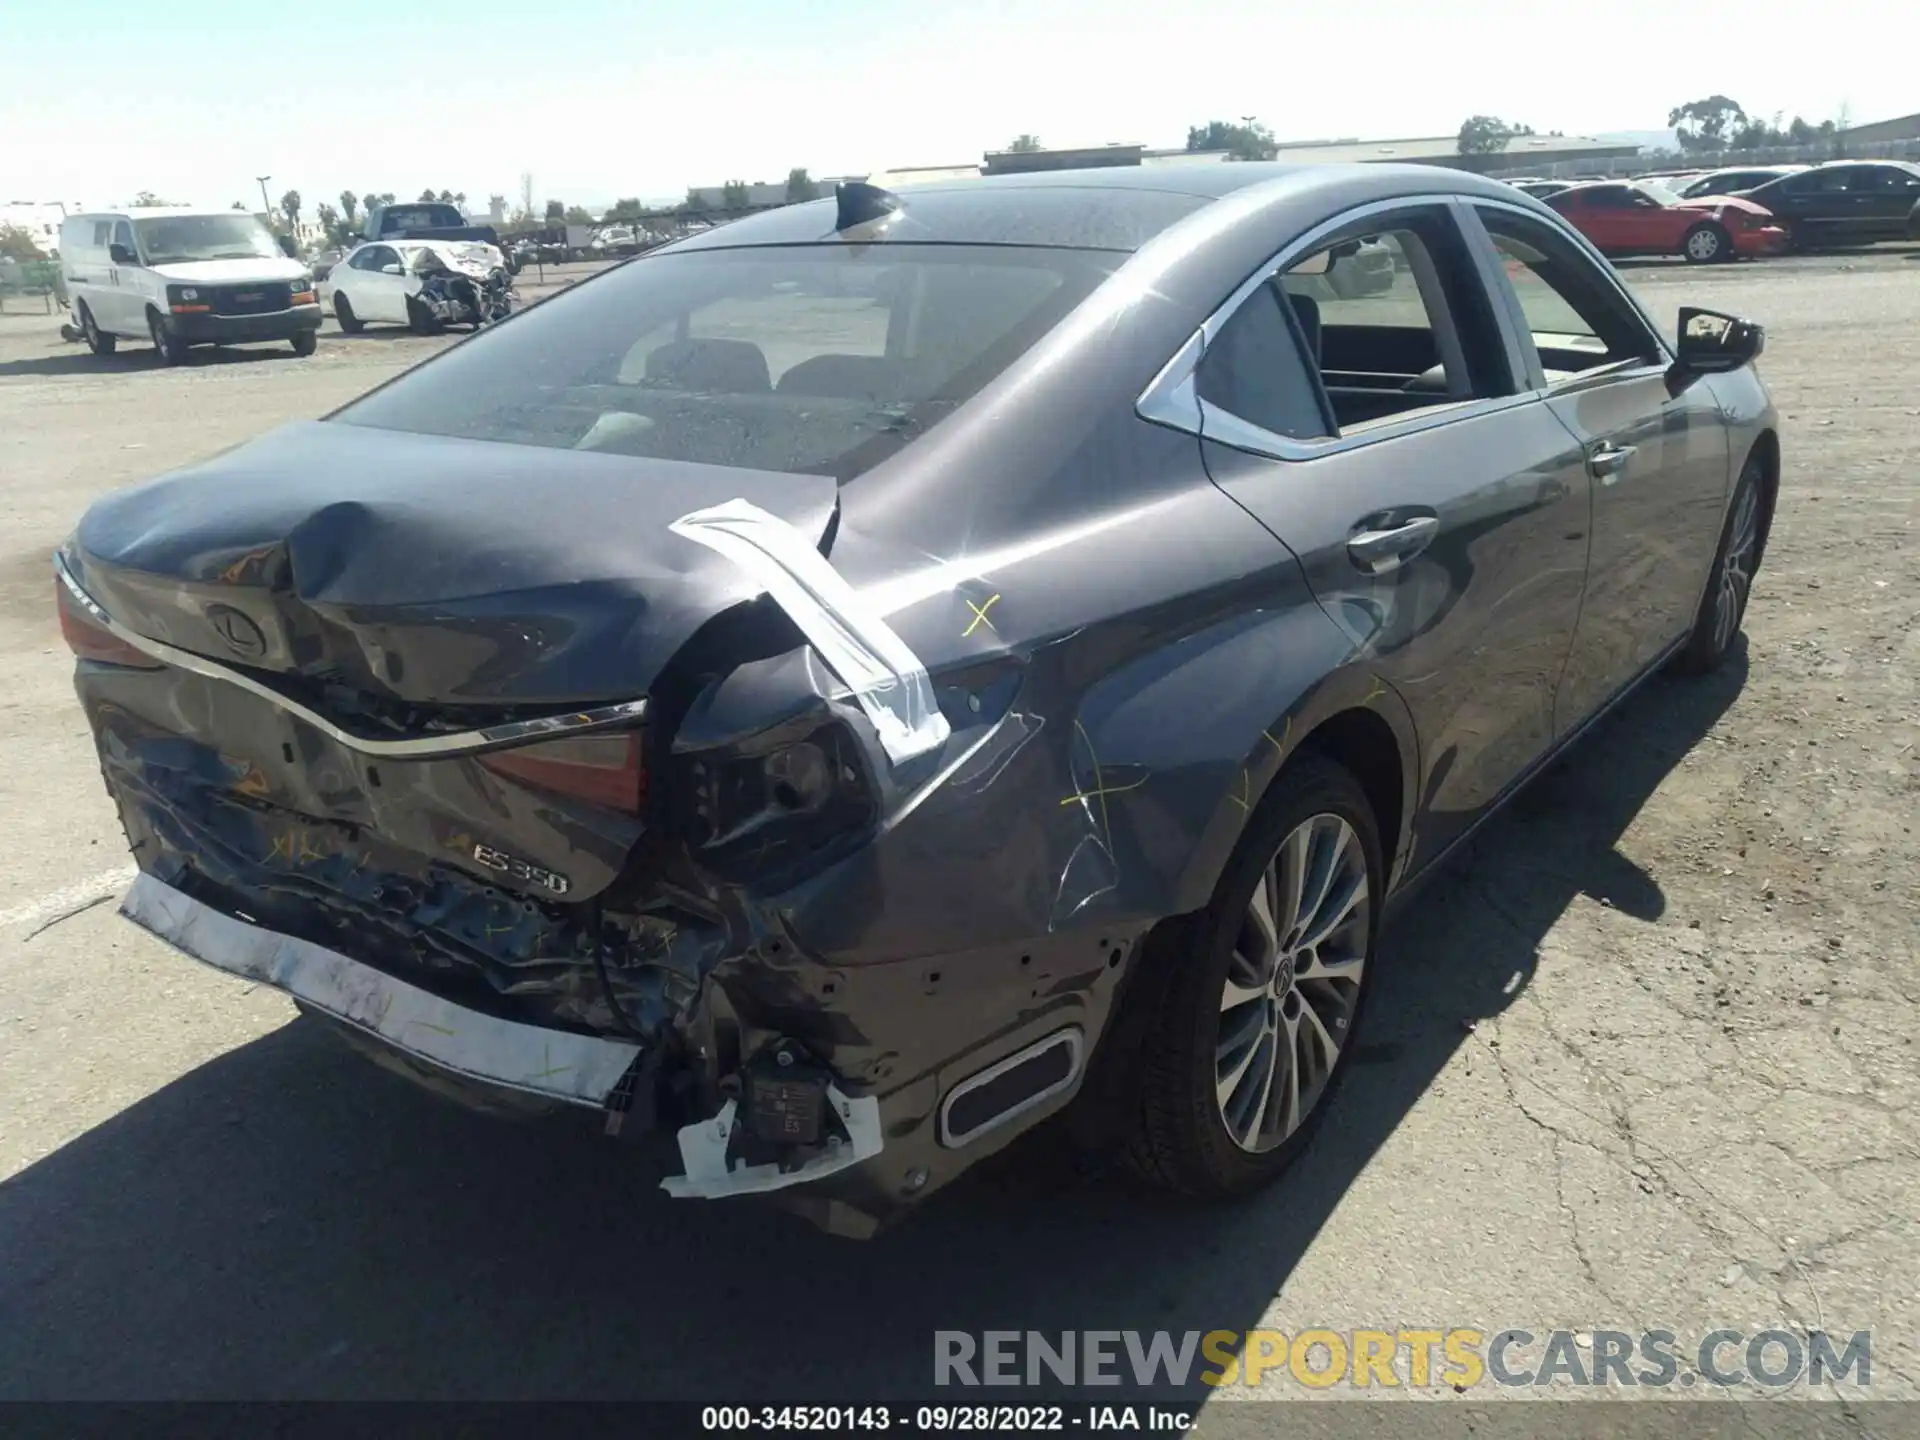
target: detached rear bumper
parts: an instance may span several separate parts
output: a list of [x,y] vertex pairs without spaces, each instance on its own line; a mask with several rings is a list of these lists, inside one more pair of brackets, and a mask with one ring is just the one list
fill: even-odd
[[321,306],[316,303],[258,315],[228,316],[209,314],[173,314],[166,319],[170,329],[188,343],[243,343],[288,340],[299,334],[318,330],[322,322]]
[[123,916],[185,954],[215,968],[271,986],[403,1054],[459,1078],[574,1105],[603,1108],[642,1052],[638,1044],[511,1022],[461,1007],[323,946],[254,925],[225,914],[144,873],[135,879],[120,908]]

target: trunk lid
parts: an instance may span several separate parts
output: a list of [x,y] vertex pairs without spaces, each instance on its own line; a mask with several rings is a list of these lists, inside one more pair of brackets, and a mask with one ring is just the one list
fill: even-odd
[[[406,434],[339,422],[295,424],[188,470],[98,500],[63,556],[76,582],[122,627],[222,663],[222,670],[82,664],[76,678],[106,776],[141,868],[225,911],[352,955],[456,1002],[542,1023],[604,1032],[616,1023],[595,957],[601,940],[596,899],[627,871],[645,833],[639,743],[629,727],[586,741],[533,736],[523,748],[485,753],[377,754],[306,721],[286,699],[349,733],[427,737],[646,696],[660,671],[705,622],[759,591],[729,560],[668,528],[675,518],[739,495],[822,541],[838,500],[833,479]],[[621,782],[606,793],[554,781],[558,765]]]
[[679,516],[732,497],[746,498],[821,543],[838,502],[834,479],[402,433],[336,422],[293,424],[199,465],[108,496],[89,509],[76,534],[71,561],[81,584],[117,621],[151,638],[230,664],[324,682],[411,705],[560,706],[637,697],[698,626],[759,588],[720,556],[668,529]]

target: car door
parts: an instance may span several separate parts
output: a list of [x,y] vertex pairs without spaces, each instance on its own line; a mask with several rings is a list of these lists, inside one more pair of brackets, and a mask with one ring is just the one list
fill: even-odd
[[[1424,769],[1411,863],[1423,866],[1466,830],[1552,743],[1555,686],[1577,619],[1586,558],[1587,480],[1579,447],[1550,411],[1516,381],[1517,360],[1449,201],[1366,206],[1297,241],[1239,290],[1212,322],[1195,378],[1204,458],[1214,481],[1295,552],[1321,605],[1351,638],[1360,662],[1397,690],[1415,719]],[[1393,258],[1392,285],[1366,294],[1309,273],[1318,256],[1355,241],[1373,241]]]
[[1845,242],[1854,233],[1856,226],[1856,198],[1852,189],[1856,167],[1843,164],[1817,167],[1780,183],[1781,194],[1786,203],[1780,212],[1789,218],[1795,241],[1802,245],[1819,245]]
[[399,289],[401,277],[387,272],[386,267],[400,265],[399,253],[392,247],[381,243],[362,247],[352,258],[351,267],[354,272],[349,302],[357,316],[365,321],[388,322],[404,319],[404,301]]
[[117,259],[109,252],[109,282],[111,322],[103,327],[125,336],[143,337],[148,333],[145,306],[140,287],[140,270],[132,227],[127,219],[113,221],[109,245],[120,247],[129,260]]
[[1650,233],[1643,207],[1637,204],[1635,193],[1623,185],[1592,186],[1585,194],[1585,204],[1590,220],[1587,226],[1581,227],[1604,251],[1631,254],[1663,247]]
[[1910,170],[1898,164],[1860,166],[1861,174],[1854,187],[1862,213],[1863,239],[1881,240],[1906,238],[1907,217],[1920,197],[1920,169]]
[[1555,730],[1561,735],[1577,726],[1664,656],[1692,625],[1721,526],[1730,473],[1727,433],[1709,386],[1692,386],[1674,397],[1665,383],[1671,354],[1605,263],[1547,220],[1496,202],[1474,201],[1471,209],[1502,261],[1499,289],[1504,306],[1520,328],[1525,362],[1544,394],[1546,407],[1581,445],[1591,480],[1590,544],[1584,600],[1557,691]]
[[1624,189],[1622,225],[1631,237],[1633,249],[1642,253],[1659,254],[1676,253],[1681,247],[1682,235],[1692,222],[1693,217],[1669,207],[1649,193],[1633,185]]

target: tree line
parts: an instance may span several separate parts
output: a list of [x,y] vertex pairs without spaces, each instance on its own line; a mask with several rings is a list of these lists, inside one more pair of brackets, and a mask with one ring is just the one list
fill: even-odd
[[1723,94],[1715,94],[1674,107],[1668,114],[1668,124],[1673,127],[1682,150],[1689,153],[1709,153],[1807,145],[1834,140],[1850,126],[1845,106],[1838,117],[1813,123],[1797,115],[1783,125],[1784,112],[1777,112],[1769,119],[1751,115],[1737,102]]

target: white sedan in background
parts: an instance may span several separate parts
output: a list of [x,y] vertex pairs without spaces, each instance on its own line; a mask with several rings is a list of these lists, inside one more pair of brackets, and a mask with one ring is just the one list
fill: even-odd
[[487,243],[460,241],[395,240],[364,243],[333,267],[323,288],[341,331],[352,335],[370,323],[402,324],[426,333],[437,329],[448,317],[438,314],[421,298],[431,276],[448,271],[481,284],[507,263],[499,248]]

